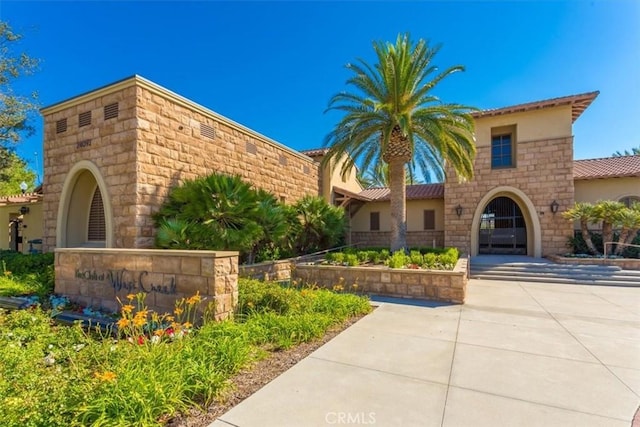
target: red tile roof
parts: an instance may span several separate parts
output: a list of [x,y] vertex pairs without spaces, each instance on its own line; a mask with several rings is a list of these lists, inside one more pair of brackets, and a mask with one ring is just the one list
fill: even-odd
[[0,196],[0,206],[14,205],[19,204],[27,204],[36,202],[41,201],[43,197],[41,193],[37,193],[28,193],[15,195],[5,196]]
[[578,160],[574,160],[574,180],[621,177],[640,177],[640,155],[633,156],[625,156],[605,158]]
[[538,101],[500,108],[480,111],[472,114],[474,118],[478,118],[492,116],[528,111],[565,105],[570,105],[572,108],[572,123],[576,120],[593,101],[599,95],[599,91],[561,97]]
[[[408,185],[406,188],[407,192],[406,196],[407,200],[428,199],[436,199],[444,197],[444,184],[440,183],[433,184]],[[360,194],[360,196],[376,201],[385,201],[390,200],[390,191],[388,187],[376,187],[363,190]]]
[[317,157],[325,155],[328,150],[327,148],[321,148],[317,149],[302,150],[299,152],[309,157]]

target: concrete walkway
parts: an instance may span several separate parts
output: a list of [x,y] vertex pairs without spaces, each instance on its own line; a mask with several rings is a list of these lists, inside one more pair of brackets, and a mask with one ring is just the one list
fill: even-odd
[[382,302],[374,312],[349,328],[214,422],[214,427],[362,425],[393,426],[629,426],[640,403],[640,289],[628,288],[470,280],[467,304],[460,306],[424,304],[416,305]]

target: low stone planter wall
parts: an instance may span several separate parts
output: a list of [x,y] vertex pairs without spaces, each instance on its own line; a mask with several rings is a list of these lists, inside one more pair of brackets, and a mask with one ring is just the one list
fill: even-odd
[[623,259],[611,258],[580,258],[566,257],[554,255],[547,256],[547,258],[554,262],[562,264],[585,265],[600,265],[617,266],[624,270],[640,270],[640,259],[631,259],[627,258]]
[[293,271],[291,278],[330,289],[337,285],[342,285],[346,291],[356,291],[368,294],[397,297],[425,299],[456,303],[464,303],[466,294],[468,262],[466,258],[460,258],[453,271],[400,269],[393,269],[386,267],[346,267],[338,266],[298,264]]
[[278,261],[275,261],[239,266],[239,276],[245,278],[249,278],[267,281],[288,281],[291,277],[291,272],[295,264],[292,260],[282,260]]
[[204,300],[200,309],[215,301],[215,319],[223,319],[229,317],[237,304],[238,294],[238,252],[170,250],[83,248],[55,249],[55,292],[67,296],[72,301],[87,306],[115,311],[120,309],[116,297],[125,302],[127,294],[143,292],[147,294],[145,301],[150,309],[160,313],[173,313],[175,300],[185,297],[189,297],[199,292]]

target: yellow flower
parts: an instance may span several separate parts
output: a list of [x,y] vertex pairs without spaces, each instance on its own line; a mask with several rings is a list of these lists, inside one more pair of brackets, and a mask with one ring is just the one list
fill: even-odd
[[157,336],[162,336],[164,334],[164,330],[162,329],[157,329],[154,331],[154,335]]
[[121,310],[123,314],[127,314],[131,313],[134,308],[134,306],[129,304],[125,305],[124,304],[121,308]]
[[192,323],[188,322],[184,322],[183,325],[184,328],[187,329],[192,327],[193,326]]
[[147,321],[146,316],[146,312],[139,312],[134,316],[133,321],[134,326],[139,327],[145,325]]
[[126,318],[121,318],[117,323],[118,328],[122,329],[130,325],[130,320]]
[[109,382],[114,381],[116,378],[116,374],[112,372],[108,371],[102,372],[104,373],[96,372],[94,374],[95,378],[96,378],[102,381]]
[[174,322],[175,318],[175,317],[171,315],[167,315],[166,318],[167,321],[170,322]]
[[202,298],[201,297],[199,294],[199,291],[197,291],[195,295],[191,297],[187,300],[187,304],[192,305],[194,305],[200,302]]
[[129,294],[125,297],[130,301],[131,301],[135,298],[135,294]]
[[179,315],[183,313],[185,311],[182,308],[178,307],[177,306],[174,310],[174,313],[179,316]]

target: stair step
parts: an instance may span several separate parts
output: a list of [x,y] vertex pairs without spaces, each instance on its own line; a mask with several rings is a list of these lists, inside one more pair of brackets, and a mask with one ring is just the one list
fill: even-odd
[[576,284],[587,285],[613,286],[628,287],[640,287],[640,281],[601,280],[568,278],[564,277],[548,277],[532,276],[528,277],[516,276],[509,276],[486,274],[473,275],[472,273],[471,278],[474,279],[489,280],[510,281],[515,282],[522,281],[542,283]]

